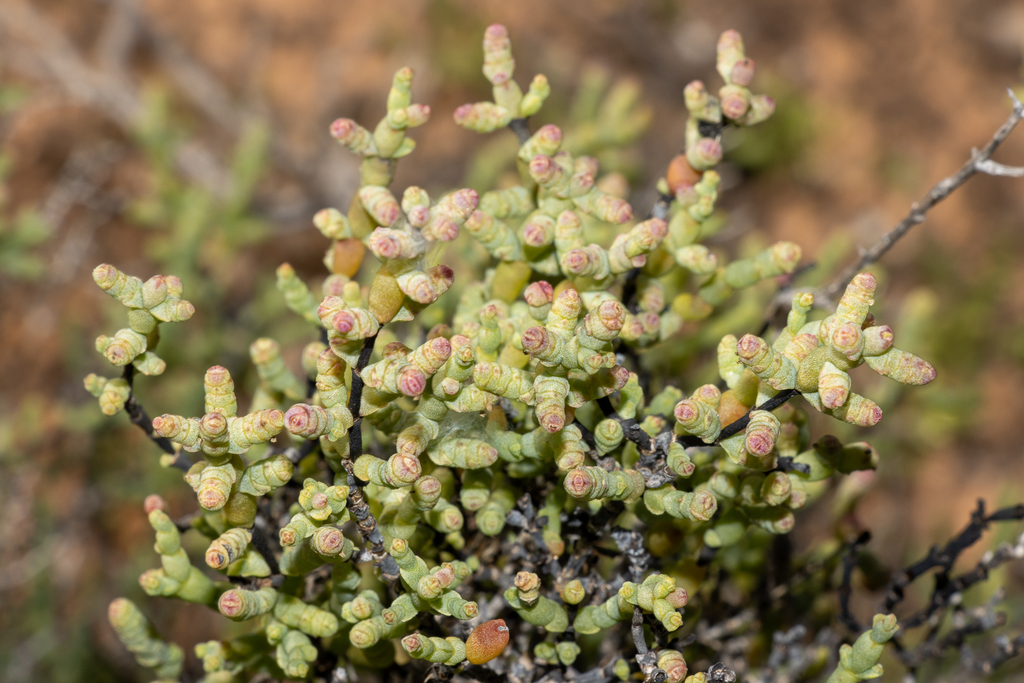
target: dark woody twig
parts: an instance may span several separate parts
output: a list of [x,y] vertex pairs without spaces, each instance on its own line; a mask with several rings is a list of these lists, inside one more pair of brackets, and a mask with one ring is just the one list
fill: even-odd
[[935,184],[922,199],[912,205],[909,213],[890,231],[884,235],[873,245],[862,253],[859,260],[842,271],[838,277],[818,294],[819,304],[830,305],[857,273],[867,266],[877,261],[901,238],[914,226],[924,222],[927,212],[957,189],[976,173],[1014,177],[1024,177],[1024,168],[1008,167],[990,160],[990,156],[1009,135],[1024,116],[1024,105],[1014,94],[1012,90],[1008,90],[1013,106],[1010,116],[981,150],[972,150],[972,157],[957,172]]
[[165,437],[156,436],[154,432],[151,419],[136,398],[133,390],[134,366],[128,363],[124,369],[122,377],[127,381],[131,392],[125,404],[125,410],[131,422],[143,430],[146,435],[167,454],[176,456],[170,466],[186,472],[190,469],[191,464],[183,454],[175,449],[170,440]]
[[853,542],[848,545],[847,550],[843,557],[842,564],[843,570],[841,582],[838,592],[840,611],[839,619],[851,632],[859,634],[863,629],[850,609],[850,600],[852,593],[852,575],[857,563],[857,557],[859,549],[870,541],[871,537],[870,532],[864,531]]
[[383,537],[376,520],[364,498],[362,488],[354,473],[354,460],[362,454],[361,416],[360,411],[363,383],[360,373],[368,363],[373,351],[377,336],[375,335],[364,340],[356,366],[352,368],[352,384],[348,406],[355,418],[353,426],[349,431],[350,446],[348,455],[342,460],[347,474],[347,481],[350,491],[348,501],[348,507],[356,521],[357,527],[384,578],[389,581],[397,581],[399,571],[396,562],[386,551]]
[[663,683],[668,679],[665,671],[657,667],[657,656],[655,652],[649,650],[646,644],[643,627],[643,613],[639,606],[634,606],[631,628],[631,632],[634,644],[637,650],[636,660],[639,665],[644,676],[644,683]]

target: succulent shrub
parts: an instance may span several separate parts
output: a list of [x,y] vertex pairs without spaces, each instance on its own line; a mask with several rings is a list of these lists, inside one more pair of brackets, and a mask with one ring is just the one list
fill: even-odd
[[[145,502],[161,565],[139,577],[145,593],[192,602],[252,626],[240,637],[195,646],[206,682],[244,680],[258,672],[273,678],[341,680],[411,666],[414,679],[498,675],[526,682],[559,670],[583,680],[730,680],[722,667],[688,676],[681,633],[688,614],[704,614],[700,584],[709,564],[755,582],[773,537],[792,531],[795,511],[822,496],[830,480],[876,467],[880,455],[868,444],[811,434],[806,407],[853,425],[870,428],[883,418],[880,406],[854,389],[850,371],[862,365],[903,385],[925,385],[936,377],[930,363],[895,345],[894,330],[873,318],[876,278],[863,271],[832,301],[818,302],[812,292],[792,291],[785,324],[754,334],[726,334],[691,356],[716,358],[718,382],[684,388],[673,371],[645,372],[640,361],[651,348],[675,345],[742,290],[784,279],[801,265],[800,246],[782,241],[733,261],[704,243],[715,231],[723,130],[755,126],[773,115],[775,101],[750,89],[755,70],[736,31],[726,31],[718,42],[718,90],[695,80],[686,87],[685,151],[669,163],[650,212],[641,217],[624,198],[621,176],[601,175],[597,159],[564,150],[558,126],[529,127],[550,92],[546,77],[537,74],[525,91],[513,77],[515,64],[506,28],[494,24],[484,33],[484,71],[494,99],[457,108],[454,123],[482,134],[508,127],[518,138],[517,183],[480,193],[467,187],[431,197],[422,187],[393,188],[396,163],[416,148],[411,130],[429,121],[431,108],[413,101],[411,69],[395,73],[383,118],[372,128],[343,117],[329,128],[336,141],[361,158],[359,187],[347,209],[325,208],[312,221],[329,243],[324,259],[328,274],[316,294],[287,262],[276,270],[278,290],[309,335],[299,368],[287,367],[278,342],[258,338],[249,349],[260,385],[242,413],[228,368],[208,368],[202,411],[149,418],[134,395],[135,372],[159,376],[167,366],[156,354],[160,323],[185,322],[194,314],[185,283],[170,275],[141,280],[104,264],[94,270],[96,284],[127,307],[127,326],[95,343],[120,376],[89,375],[84,383],[108,416],[125,409],[163,451],[163,465],[179,468],[197,496],[196,513],[175,522],[155,495]],[[180,680],[185,653],[160,639],[135,604],[121,597],[110,606],[110,622],[127,648],[162,680]],[[872,628],[842,650],[830,681],[855,681],[879,675],[882,648],[898,629],[895,616],[877,615]],[[482,280],[463,282],[445,256],[461,233],[468,233],[487,253]],[[587,132],[595,148],[634,136],[621,115]],[[205,568],[182,547],[182,533],[206,537]],[[472,250],[461,250],[453,261],[464,266]]]

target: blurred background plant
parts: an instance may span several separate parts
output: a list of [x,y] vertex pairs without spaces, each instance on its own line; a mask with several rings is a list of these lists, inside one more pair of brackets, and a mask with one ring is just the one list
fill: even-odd
[[[479,35],[498,19],[510,27],[523,73],[545,72],[555,87],[536,126],[555,120],[566,129],[566,149],[596,155],[605,169],[620,172],[635,207],[653,205],[655,181],[683,138],[682,86],[713,71],[714,42],[723,28],[739,28],[761,68],[761,88],[779,100],[776,116],[756,131],[726,138],[721,230],[710,242],[748,256],[777,238],[795,241],[815,265],[798,282],[809,287],[827,282],[855,253],[885,231],[932,182],[954,170],[1006,116],[1005,86],[1021,83],[1024,3],[1005,0],[960,5],[903,0],[880,7],[842,2],[737,2],[725,7],[686,2],[517,3],[423,2],[299,2],[76,0],[0,3],[0,333],[5,349],[0,365],[0,679],[12,681],[132,680],[138,670],[105,625],[106,606],[115,595],[139,593],[136,577],[151,564],[150,531],[140,503],[146,493],[163,493],[172,510],[188,511],[192,495],[149,453],[154,449],[124,417],[103,419],[80,377],[98,369],[88,341],[122,315],[117,304],[97,295],[88,273],[102,260],[133,274],[168,273],[180,276],[197,311],[194,323],[168,326],[161,351],[170,368],[161,382],[136,384],[150,411],[188,413],[201,396],[196,377],[213,363],[229,368],[244,397],[257,385],[247,347],[257,336],[274,336],[293,368],[307,333],[288,314],[269,274],[285,260],[307,281],[320,276],[323,241],[309,226],[312,213],[324,206],[346,206],[358,183],[356,162],[324,135],[336,115],[375,121],[390,73],[406,62],[418,69],[417,98],[443,113],[488,96],[478,64]],[[877,315],[900,329],[900,344],[935,363],[940,378],[926,389],[903,393],[900,385],[857,375],[887,413],[870,437],[883,459],[872,485],[838,493],[833,520],[802,519],[793,538],[794,552],[820,550],[835,521],[875,535],[861,556],[862,567],[901,565],[960,528],[978,497],[1009,504],[1024,497],[1019,418],[1024,412],[1024,230],[1024,194],[1011,179],[975,180],[939,208],[874,270],[883,290]],[[482,143],[441,114],[418,132],[419,152],[399,168],[398,185],[420,184],[432,193],[460,185],[485,189],[514,171],[515,139],[497,134]],[[646,356],[652,364],[675,361],[726,333],[756,332],[772,302],[770,288],[754,288],[738,296],[695,334]],[[221,635],[222,620],[151,600],[145,609],[170,639],[188,645]],[[857,573],[855,603],[865,615],[873,605],[871,572]],[[1020,566],[1006,565],[995,582],[1019,597],[1024,581]],[[686,386],[709,377],[707,357],[677,371]],[[1024,143],[1018,134],[1000,153],[1008,159],[1024,159]],[[862,438],[829,422],[828,431],[850,442]],[[1024,611],[1020,598],[1009,603],[1012,621]],[[442,302],[451,309],[466,278]]]

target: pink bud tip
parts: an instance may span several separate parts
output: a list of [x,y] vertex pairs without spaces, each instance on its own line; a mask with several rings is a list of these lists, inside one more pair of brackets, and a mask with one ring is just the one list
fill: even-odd
[[633,210],[630,204],[625,201],[617,198],[609,212],[608,217],[610,222],[621,224],[630,221],[633,217]]
[[430,496],[434,495],[440,492],[442,486],[440,481],[436,478],[432,476],[427,476],[419,478],[414,487],[421,495]]
[[454,271],[447,265],[441,264],[432,268],[428,273],[434,286],[440,291],[443,284],[443,290],[446,291],[454,283]]
[[853,323],[845,323],[838,328],[833,334],[832,341],[833,345],[839,350],[843,352],[857,350],[857,347],[862,345],[863,332],[860,326]]
[[94,269],[93,274],[94,281],[102,288],[106,290],[111,287],[117,276],[117,271],[115,267],[109,264],[102,264]]
[[651,235],[658,241],[662,240],[668,234],[668,225],[666,221],[658,218],[654,218],[647,221]]
[[207,436],[217,436],[226,433],[228,426],[227,419],[221,414],[214,411],[203,416],[200,423],[200,430]]
[[535,307],[539,307],[553,302],[553,287],[547,281],[539,281],[531,284],[527,287],[524,293],[524,298],[529,305]]
[[571,287],[561,292],[556,298],[563,306],[567,304],[575,308],[581,304],[581,299],[578,291],[574,288]]
[[221,366],[212,366],[207,370],[206,377],[206,383],[214,385],[218,385],[230,379],[229,373],[227,369]]
[[562,132],[558,126],[551,124],[547,124],[540,129],[537,133],[538,136],[552,143],[559,143],[562,138]]
[[597,310],[597,314],[607,328],[614,330],[621,329],[625,319],[625,308],[619,303],[612,300],[608,300],[601,303]]
[[523,228],[523,237],[527,245],[535,247],[543,246],[546,241],[547,234],[543,227],[534,223],[528,223]]
[[384,258],[396,258],[400,252],[401,247],[397,239],[392,235],[387,234],[378,229],[370,236],[369,243],[370,248]]
[[529,173],[539,180],[538,181],[543,182],[550,179],[554,173],[557,165],[551,157],[544,155],[536,155],[531,161],[529,165]]
[[593,175],[589,174],[578,174],[574,176],[574,183],[576,187],[576,191],[583,192],[590,190],[593,186],[595,181]]
[[485,38],[492,40],[506,38],[509,34],[507,28],[501,24],[496,23],[487,27],[485,31]]
[[697,395],[703,400],[710,403],[719,400],[721,396],[721,391],[714,384],[708,384],[700,387],[696,390]]
[[705,84],[699,80],[694,80],[687,84],[684,89],[684,94],[694,98],[701,96],[706,90]]
[[445,218],[434,221],[432,228],[435,238],[443,242],[449,242],[453,241],[457,238],[459,231],[459,225],[452,220]]
[[429,220],[429,208],[425,206],[416,206],[409,211],[408,216],[409,222],[415,227],[421,228],[426,225]]
[[405,454],[396,454],[392,461],[395,478],[403,482],[411,483],[417,480],[422,473],[422,467],[420,461],[415,457]]
[[564,256],[563,263],[564,268],[571,274],[579,274],[588,268],[590,264],[590,259],[588,253],[582,249],[573,249]]
[[200,493],[198,497],[198,502],[204,509],[211,510],[217,510],[223,508],[227,501],[227,499],[223,493],[218,490],[211,488],[207,488]]
[[524,331],[521,338],[524,351],[531,354],[538,352],[547,346],[548,342],[548,334],[546,328],[535,326]]
[[311,506],[315,509],[322,509],[328,506],[328,499],[325,493],[321,492],[317,492],[313,497],[311,501]]
[[918,359],[919,363],[916,367],[920,368],[918,376],[919,378],[919,384],[923,385],[931,382],[937,377],[935,368],[929,363],[921,359]]
[[590,474],[583,468],[577,468],[568,473],[564,481],[564,485],[567,492],[573,497],[579,499],[586,498],[593,489],[594,483]]
[[690,399],[681,400],[675,407],[674,414],[677,420],[682,423],[690,422],[697,418],[698,410],[694,402]]
[[693,516],[699,520],[704,521],[711,519],[717,510],[717,500],[711,492],[706,490],[701,490],[696,492],[690,506],[690,511]]
[[463,124],[471,117],[473,110],[473,104],[465,104],[458,107],[454,112],[453,117],[455,122],[459,125]]
[[846,401],[849,396],[849,392],[845,388],[839,387],[831,387],[820,390],[819,397],[824,408],[831,410],[842,406]]
[[744,98],[737,95],[733,95],[722,98],[721,103],[722,113],[725,118],[735,120],[743,116],[747,111],[749,107],[748,103]]
[[622,329],[623,335],[629,338],[634,339],[640,337],[643,333],[643,324],[638,318],[634,318],[625,324]]
[[886,350],[892,346],[894,342],[894,333],[890,326],[881,326],[876,328],[878,337],[881,343],[881,349],[882,351]]
[[731,79],[734,84],[742,86],[748,86],[752,80],[755,69],[755,64],[753,60],[746,58],[736,62],[733,67],[731,73]]
[[858,424],[860,426],[869,427],[878,424],[881,420],[883,414],[881,408],[876,405],[874,405],[867,410]]
[[426,385],[426,377],[422,371],[417,368],[406,368],[400,375],[398,379],[398,388],[401,393],[410,397],[417,397],[421,395],[425,389]]
[[437,337],[429,342],[432,352],[438,356],[446,359],[450,356],[452,349],[450,341],[443,337]]
[[297,404],[289,409],[285,414],[285,422],[287,430],[294,434],[302,434],[309,430],[314,419],[312,407],[304,404]]
[[324,554],[331,555],[335,555],[339,553],[343,547],[345,539],[340,529],[333,527],[320,527],[315,533],[316,549]]
[[166,503],[162,497],[156,494],[150,494],[144,501],[144,511],[148,514],[156,510],[165,510],[166,506]]
[[874,291],[877,285],[876,277],[870,273],[864,272],[855,276],[851,284],[856,284],[858,287],[872,291]]
[[734,29],[730,29],[723,32],[720,37],[717,46],[719,50],[739,47],[742,43],[741,35]]
[[243,606],[243,601],[238,591],[234,589],[227,591],[221,595],[218,601],[218,607],[220,612],[229,618],[237,616],[242,612]]
[[765,343],[759,338],[751,334],[747,334],[738,341],[737,346],[737,354],[741,359],[748,360],[752,359],[756,354],[760,352]]
[[347,310],[342,310],[335,314],[333,321],[334,328],[340,333],[345,334],[352,330],[356,323],[355,315],[351,312]]
[[747,450],[752,454],[756,456],[763,457],[771,453],[774,448],[774,441],[771,433],[767,430],[756,430],[747,433],[745,443]]
[[561,430],[565,424],[565,415],[558,413],[548,413],[540,418],[540,423],[549,433],[555,433]]
[[341,118],[334,121],[330,127],[330,134],[336,139],[343,142],[347,140],[356,129],[356,124],[353,120],[345,118]]
[[630,374],[629,370],[623,366],[617,366],[611,369],[614,380],[614,391],[620,391],[628,382]]
[[382,202],[377,208],[380,220],[384,226],[391,226],[398,217],[400,212],[400,208],[397,203],[391,202]]
[[688,596],[687,591],[683,588],[677,588],[664,599],[674,608],[678,609],[679,608],[685,607],[688,601]]
[[458,213],[464,217],[468,217],[478,207],[479,197],[477,191],[470,188],[465,188],[457,191],[452,194],[452,201]]
[[694,154],[696,158],[701,160],[704,164],[713,165],[719,162],[723,155],[723,151],[719,142],[712,138],[702,138],[696,144],[694,150]]

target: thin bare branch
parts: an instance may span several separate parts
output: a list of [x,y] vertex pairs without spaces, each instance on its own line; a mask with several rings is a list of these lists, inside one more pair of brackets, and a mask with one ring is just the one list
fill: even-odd
[[[974,151],[971,158],[954,174],[936,183],[922,199],[912,205],[909,213],[890,231],[881,237],[874,245],[863,251],[859,260],[844,270],[835,280],[816,295],[819,304],[830,305],[857,273],[867,266],[877,261],[914,226],[924,222],[927,212],[961,186],[976,173],[1022,177],[1015,172],[1024,170],[1003,166],[990,161],[991,155],[1013,130],[1024,116],[1024,104],[1009,90],[1013,108],[1011,114],[981,151]],[[998,173],[997,169],[1007,169],[1013,173]]]

